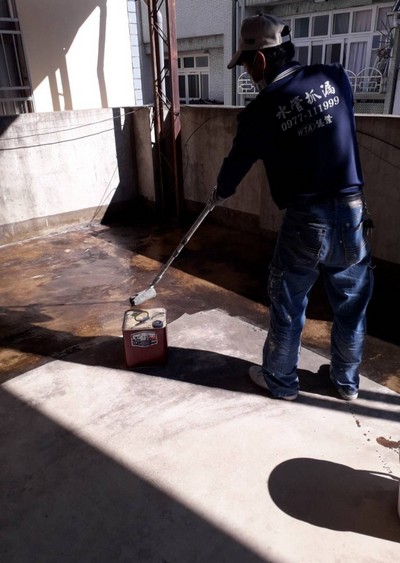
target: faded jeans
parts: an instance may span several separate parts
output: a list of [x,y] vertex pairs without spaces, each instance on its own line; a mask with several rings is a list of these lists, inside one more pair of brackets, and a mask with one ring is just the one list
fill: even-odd
[[320,273],[334,314],[331,335],[331,379],[336,386],[351,394],[357,392],[359,387],[359,366],[362,359],[366,328],[366,312],[373,288],[373,278],[370,260],[370,251],[363,223],[366,213],[366,207],[362,196],[350,196],[318,203],[300,204],[287,209],[278,236],[269,275],[268,290],[271,303],[270,310],[270,327],[263,351],[263,373],[271,393],[278,398],[291,395],[299,389],[297,370],[300,351],[300,343],[310,291]]

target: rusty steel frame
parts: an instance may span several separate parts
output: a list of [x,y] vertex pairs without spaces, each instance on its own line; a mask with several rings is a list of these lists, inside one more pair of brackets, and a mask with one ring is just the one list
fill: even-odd
[[[159,192],[159,205],[164,212],[171,213],[177,218],[181,216],[183,204],[183,191],[180,106],[178,71],[177,37],[176,28],[176,0],[147,0],[148,7],[154,92],[154,121],[156,148],[157,152]],[[160,26],[161,8],[165,4],[166,20],[166,26]],[[168,75],[170,80],[170,88],[169,99],[166,94],[166,79]],[[161,61],[160,46],[166,54],[168,65],[164,65],[164,57]]]

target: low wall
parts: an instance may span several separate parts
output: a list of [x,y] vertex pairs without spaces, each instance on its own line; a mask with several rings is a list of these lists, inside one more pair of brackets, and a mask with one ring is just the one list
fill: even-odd
[[[140,181],[146,196],[151,199],[154,189],[149,122],[150,108],[120,108],[28,114],[0,118],[0,243],[8,242],[62,225],[89,220],[94,217],[102,218],[105,211],[135,199],[138,194],[137,186]],[[135,164],[134,154],[140,155],[139,163]]]
[[[236,129],[237,117],[241,109],[237,107],[203,106],[185,106],[181,108],[182,114],[182,144],[185,200],[200,202],[206,201],[216,183],[216,179],[223,160],[230,149]],[[282,213],[276,207],[269,193],[268,183],[264,168],[261,162],[257,162],[242,181],[235,194],[225,202],[223,208],[233,213],[218,213],[225,216],[227,222],[231,216],[232,226],[237,225],[237,211],[246,216],[240,223],[242,228],[261,229],[275,232],[280,224]],[[221,210],[217,208],[213,214]]]
[[[400,264],[400,118],[392,116],[356,115],[356,121],[362,165],[365,179],[365,190],[369,210],[375,224],[371,242],[373,254],[377,258]],[[205,202],[214,184],[223,159],[229,150],[236,128],[236,118],[241,108],[199,106],[184,106],[182,110],[182,135],[184,182],[184,193],[187,200],[198,202]],[[223,207],[230,211],[244,213],[249,226],[268,231],[276,231],[280,223],[282,213],[276,207],[269,194],[268,183],[263,166],[258,162],[240,184],[235,195],[226,202]],[[231,223],[234,227],[238,220],[236,213],[230,213]]]
[[357,128],[361,158],[365,182],[365,190],[368,208],[375,224],[371,239],[372,251],[377,258],[400,264],[400,118],[393,116],[356,116]]
[[[101,220],[105,210],[128,202],[134,206],[139,196],[153,204],[155,197],[151,135],[151,107],[129,108],[24,115],[0,118],[0,244],[23,238],[27,234],[78,221],[88,221],[95,216]],[[400,118],[392,116],[357,115],[356,120],[368,207],[376,225],[371,240],[373,253],[376,258],[400,264],[400,230],[398,226],[400,211]],[[216,106],[183,106],[181,110],[184,195],[187,205],[203,206],[216,182],[216,178],[224,157],[229,151],[236,128],[236,119],[241,108]],[[277,232],[282,214],[276,207],[269,194],[267,178],[262,164],[258,161],[244,179],[234,196],[212,214],[213,220],[221,220],[233,227],[250,230]]]

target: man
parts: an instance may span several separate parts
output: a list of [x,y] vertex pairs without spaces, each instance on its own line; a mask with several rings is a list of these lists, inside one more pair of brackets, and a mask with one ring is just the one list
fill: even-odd
[[321,273],[333,312],[330,377],[343,400],[351,401],[357,398],[359,389],[359,367],[361,362],[366,329],[366,309],[372,293],[373,281],[369,247],[366,236],[367,226],[373,226],[367,214],[363,191],[363,180],[356,139],[352,89],[344,69],[340,64],[302,66],[294,60],[294,47],[290,39],[290,29],[281,21],[270,15],[259,15],[243,20],[239,47],[228,66],[243,65],[261,91],[239,116],[236,136],[229,154],[223,161],[211,199],[216,205],[235,193],[237,186],[256,160],[264,161],[273,200],[279,208],[286,210],[278,235],[269,275],[268,290],[270,301],[270,327],[263,351],[262,367],[252,366],[249,373],[252,381],[269,392],[275,398],[294,400],[298,397],[299,385],[297,373],[301,337],[310,290]]

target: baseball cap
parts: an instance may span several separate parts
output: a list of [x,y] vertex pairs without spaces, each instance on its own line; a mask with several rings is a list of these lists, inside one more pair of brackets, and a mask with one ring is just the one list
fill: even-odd
[[229,69],[240,63],[240,59],[243,51],[257,51],[262,49],[275,47],[280,45],[286,40],[290,40],[290,28],[281,20],[271,15],[264,14],[260,14],[244,19],[241,26],[240,36],[238,48],[227,67]]

